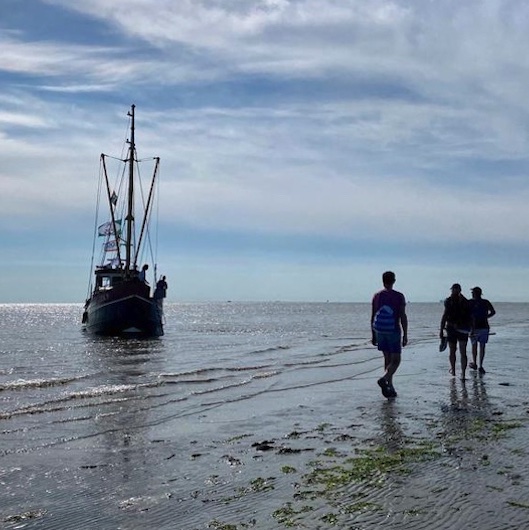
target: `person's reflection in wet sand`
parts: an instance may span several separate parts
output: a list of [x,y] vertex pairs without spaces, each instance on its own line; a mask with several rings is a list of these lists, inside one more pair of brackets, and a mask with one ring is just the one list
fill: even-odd
[[441,405],[441,421],[443,429],[442,437],[447,443],[448,452],[459,457],[459,466],[463,463],[465,453],[468,449],[457,448],[457,440],[474,440],[489,418],[491,413],[490,406],[483,381],[478,376],[466,384],[462,381],[459,389],[455,379],[450,382],[449,402]]
[[471,380],[461,381],[461,388],[459,391],[455,379],[450,381],[450,405],[442,405],[443,412],[464,412],[471,413],[475,416],[482,417],[488,415],[490,404],[486,390],[486,386],[482,378],[475,376]]
[[490,404],[486,390],[486,385],[482,378],[478,376],[474,376],[472,383],[472,393],[471,402],[473,407],[478,410],[484,415],[488,415],[490,411]]
[[465,381],[461,381],[461,389],[462,390],[458,391],[456,380],[452,379],[450,382],[450,401],[449,410],[453,412],[468,412],[468,392]]
[[381,441],[380,445],[385,448],[389,452],[393,452],[402,448],[405,444],[405,436],[401,426],[397,419],[398,415],[398,409],[396,403],[392,401],[381,402],[380,414],[381,434]]

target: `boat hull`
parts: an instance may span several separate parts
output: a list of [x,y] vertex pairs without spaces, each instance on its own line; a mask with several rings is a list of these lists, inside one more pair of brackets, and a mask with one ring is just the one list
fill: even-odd
[[119,289],[114,292],[110,291],[102,293],[96,293],[87,301],[83,318],[83,323],[86,331],[97,335],[108,336],[135,337],[158,337],[163,335],[163,308],[161,300],[156,300],[141,294],[127,292],[123,289]]

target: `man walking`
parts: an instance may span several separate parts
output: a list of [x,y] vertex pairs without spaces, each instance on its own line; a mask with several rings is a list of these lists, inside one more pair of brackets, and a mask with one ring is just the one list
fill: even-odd
[[403,294],[393,289],[396,279],[394,272],[388,271],[383,273],[382,278],[384,289],[378,292],[373,296],[371,317],[372,339],[372,344],[377,346],[384,356],[384,375],[377,382],[381,388],[383,396],[390,398],[397,396],[393,383],[393,377],[401,362],[401,348],[407,345],[408,320],[405,310],[405,298]]
[[471,289],[472,294],[472,298],[469,302],[470,306],[471,322],[471,332],[472,356],[473,360],[469,365],[470,368],[475,370],[478,368],[477,363],[478,343],[479,345],[479,373],[484,374],[483,362],[485,355],[485,346],[488,341],[490,328],[488,321],[496,312],[490,301],[482,298],[482,290],[479,286]]
[[440,325],[440,338],[443,338],[445,328],[449,350],[450,374],[455,376],[456,370],[456,354],[458,345],[459,345],[461,369],[462,374],[461,379],[465,380],[466,369],[468,361],[466,351],[471,324],[469,302],[461,293],[461,285],[456,283],[451,286],[451,296],[445,299],[444,304],[444,311]]

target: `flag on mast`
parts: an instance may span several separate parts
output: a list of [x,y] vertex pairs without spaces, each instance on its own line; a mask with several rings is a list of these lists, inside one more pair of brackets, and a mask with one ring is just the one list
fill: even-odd
[[[105,223],[104,223],[98,227],[98,236],[106,236],[113,235],[114,231],[113,230],[112,222],[110,221]],[[115,224],[116,223],[118,235],[121,233],[121,226],[122,220],[120,219],[121,220],[116,220]]]
[[104,250],[108,252],[111,251],[117,251],[118,249],[118,244],[116,240],[110,240],[104,244]]

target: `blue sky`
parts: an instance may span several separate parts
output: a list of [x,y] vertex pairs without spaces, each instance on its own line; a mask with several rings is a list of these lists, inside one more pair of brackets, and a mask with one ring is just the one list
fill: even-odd
[[411,301],[436,301],[448,295],[451,283],[460,281],[465,291],[478,284],[491,301],[529,301],[529,100],[526,95],[529,84],[529,4],[522,0],[411,1],[360,0],[107,0],[2,0],[0,7],[0,232],[3,259],[0,268],[0,302],[83,302],[88,285],[99,153],[119,154],[130,104],[136,104],[139,156],[161,156],[159,268],[169,279],[169,300],[238,300],[369,301],[385,269],[396,270],[397,285]]

